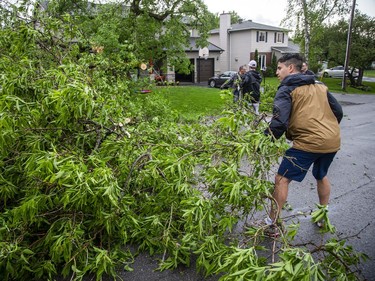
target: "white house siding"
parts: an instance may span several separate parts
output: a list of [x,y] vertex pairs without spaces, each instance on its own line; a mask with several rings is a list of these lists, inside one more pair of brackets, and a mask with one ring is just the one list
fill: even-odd
[[234,71],[238,70],[241,65],[247,65],[250,59],[250,52],[253,47],[252,37],[251,32],[247,31],[241,31],[237,32],[230,33],[230,44],[229,69],[227,70],[234,70]]
[[216,34],[211,34],[208,41],[215,45],[220,46],[220,37],[218,33],[214,33]]
[[[288,45],[288,36],[286,32],[284,32],[284,42],[275,42],[275,33],[279,33],[278,32],[272,31],[264,31],[262,32],[267,32],[267,42],[265,41],[258,41],[257,43],[257,31],[253,31],[252,38],[253,36],[253,47],[251,51],[252,57],[254,56],[255,50],[258,50],[258,55],[261,56],[266,56],[265,63],[267,65],[271,64],[272,54],[272,47],[287,47]],[[258,30],[259,33],[262,30]]]
[[284,33],[284,43],[280,42],[276,42],[275,44],[274,40],[275,32],[273,31],[266,31],[267,33],[267,42],[264,41],[256,42],[256,39],[257,33],[253,31],[253,35],[252,33],[255,50],[254,48],[253,53],[256,49],[258,49],[258,52],[271,52],[271,47],[287,47],[288,45],[288,37],[287,33]]
[[246,30],[233,32],[229,32],[228,37],[228,47],[220,45],[220,41],[227,42],[220,39],[218,34],[212,34],[209,39],[209,41],[221,47],[224,51],[215,62],[215,74],[230,70],[237,71],[241,65],[247,64],[253,57],[256,49],[259,55],[265,55],[267,66],[271,63],[272,52],[271,47],[288,47],[288,36],[286,32],[284,34],[284,43],[280,42],[275,42],[275,31],[267,31],[267,42],[263,41],[257,41],[257,32],[262,30],[250,30]]
[[[223,57],[225,57],[221,54],[216,54],[216,56],[214,66],[214,74],[216,75],[226,71],[223,61]],[[219,33],[214,33],[216,34],[211,34],[209,39],[208,41],[215,45],[220,46],[220,38]],[[227,50],[223,48],[225,53]]]

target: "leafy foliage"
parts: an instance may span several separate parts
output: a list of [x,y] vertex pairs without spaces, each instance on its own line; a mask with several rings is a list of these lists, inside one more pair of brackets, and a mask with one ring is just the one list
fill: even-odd
[[[270,196],[273,185],[269,178],[270,171],[286,148],[285,141],[272,141],[262,134],[267,125],[263,116],[257,118],[243,108],[228,108],[219,118],[203,119],[193,123],[176,122],[177,118],[160,96],[140,96],[136,91],[139,86],[128,75],[140,61],[133,44],[116,40],[116,31],[110,35],[103,48],[90,53],[79,44],[86,39],[69,14],[62,17],[39,17],[38,26],[17,19],[0,31],[0,70],[1,76],[0,103],[0,274],[4,280],[53,280],[58,274],[78,281],[91,272],[99,281],[104,274],[115,277],[119,265],[130,271],[135,254],[131,249],[132,245],[151,254],[164,254],[159,269],[175,268],[181,263],[189,266],[192,253],[198,256],[198,266],[206,275],[222,274],[221,280],[238,280],[242,278],[253,280],[289,280],[293,276],[300,280],[340,278],[353,266],[357,264],[365,257],[355,253],[344,241],[333,240],[324,246],[314,247],[325,254],[322,263],[305,247],[292,247],[290,243],[293,235],[282,236],[279,260],[274,262],[258,255],[266,250],[261,244],[264,238],[260,231],[243,233],[240,237],[234,236],[237,223],[267,210],[265,202]],[[356,280],[356,272],[352,270],[345,280]],[[101,30],[92,37],[99,41]]]
[[[357,87],[362,85],[362,79],[364,70],[370,68],[371,62],[375,60],[375,51],[372,46],[375,44],[374,27],[375,18],[372,18],[364,14],[361,14],[357,9],[353,22],[352,35],[350,47],[350,58],[349,63],[352,68],[358,68],[359,72],[358,78],[353,77],[351,72],[349,71],[350,84]],[[321,42],[317,42],[318,46],[323,50],[324,57],[322,58],[328,61],[330,66],[340,65],[344,65],[347,42],[348,27],[348,23],[346,19],[341,19],[340,21],[327,27],[323,32],[324,40]]]
[[295,39],[300,45],[306,59],[310,64],[311,69],[317,70],[316,66],[319,62],[321,51],[320,49],[316,47],[316,43],[321,39],[321,33],[324,25],[332,21],[337,16],[348,15],[350,10],[350,0],[330,0],[326,1],[316,0],[288,0],[287,13],[282,22],[289,27],[295,27]]
[[[207,23],[210,27],[209,30],[210,30],[221,27],[220,26],[220,17],[219,13],[216,13],[214,14],[210,12],[208,12],[208,19],[209,19]],[[237,24],[242,22],[246,20],[246,19],[241,18],[235,10],[227,12],[231,15],[231,24]]]

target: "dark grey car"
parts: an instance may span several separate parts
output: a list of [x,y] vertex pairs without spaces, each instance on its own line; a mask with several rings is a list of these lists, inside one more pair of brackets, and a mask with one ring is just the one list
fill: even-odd
[[[232,75],[236,74],[236,71],[225,71],[225,72],[217,76],[216,76],[209,78],[208,82],[208,86],[214,88],[214,87],[218,88],[226,81],[232,77]],[[228,87],[223,87],[226,88]]]

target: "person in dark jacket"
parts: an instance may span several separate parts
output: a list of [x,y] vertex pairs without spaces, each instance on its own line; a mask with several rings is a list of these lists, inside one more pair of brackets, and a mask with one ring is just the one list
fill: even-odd
[[255,60],[251,60],[248,65],[249,66],[249,70],[245,75],[242,85],[242,89],[245,98],[249,99],[250,102],[253,108],[254,108],[255,114],[259,114],[260,91],[260,85],[262,81],[262,78],[259,72],[256,70],[257,64]]
[[306,75],[315,75],[315,73],[313,71],[309,70],[308,65],[306,62],[303,62],[301,72],[305,74]]
[[246,72],[246,66],[244,65],[242,66],[240,66],[238,71],[236,74],[232,75],[232,77],[225,82],[223,84],[220,88],[220,89],[224,89],[225,86],[228,86],[233,88],[233,102],[238,102],[241,98],[241,86],[243,82],[243,78]]
[[272,204],[270,216],[264,220],[270,226],[276,226],[276,222],[281,210],[287,199],[289,183],[294,180],[299,182],[303,180],[311,165],[313,165],[312,173],[317,182],[317,190],[320,204],[328,207],[331,186],[327,176],[328,170],[337,152],[340,148],[340,129],[339,124],[343,116],[342,107],[338,102],[328,91],[327,87],[322,83],[316,82],[313,76],[301,73],[303,58],[298,54],[287,54],[279,58],[276,74],[281,82],[279,86],[274,100],[273,115],[269,127],[264,133],[277,140],[285,133],[287,138],[293,142],[292,147],[287,150],[279,167],[275,180],[275,185],[273,196],[277,204]]

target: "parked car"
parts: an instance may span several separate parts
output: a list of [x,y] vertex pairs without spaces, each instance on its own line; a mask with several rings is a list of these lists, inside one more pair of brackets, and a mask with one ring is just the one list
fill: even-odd
[[[220,75],[209,78],[208,83],[209,86],[213,88],[215,87],[220,88],[223,83],[232,77],[232,75],[236,74],[236,71],[226,71],[221,74]],[[224,88],[229,88],[225,86]]]
[[[331,68],[323,70],[322,74],[324,78],[325,77],[342,78],[344,75],[345,70],[344,66],[336,66]],[[358,69],[354,69],[353,75],[354,77],[358,76]],[[353,69],[349,68],[348,69],[349,72]]]

